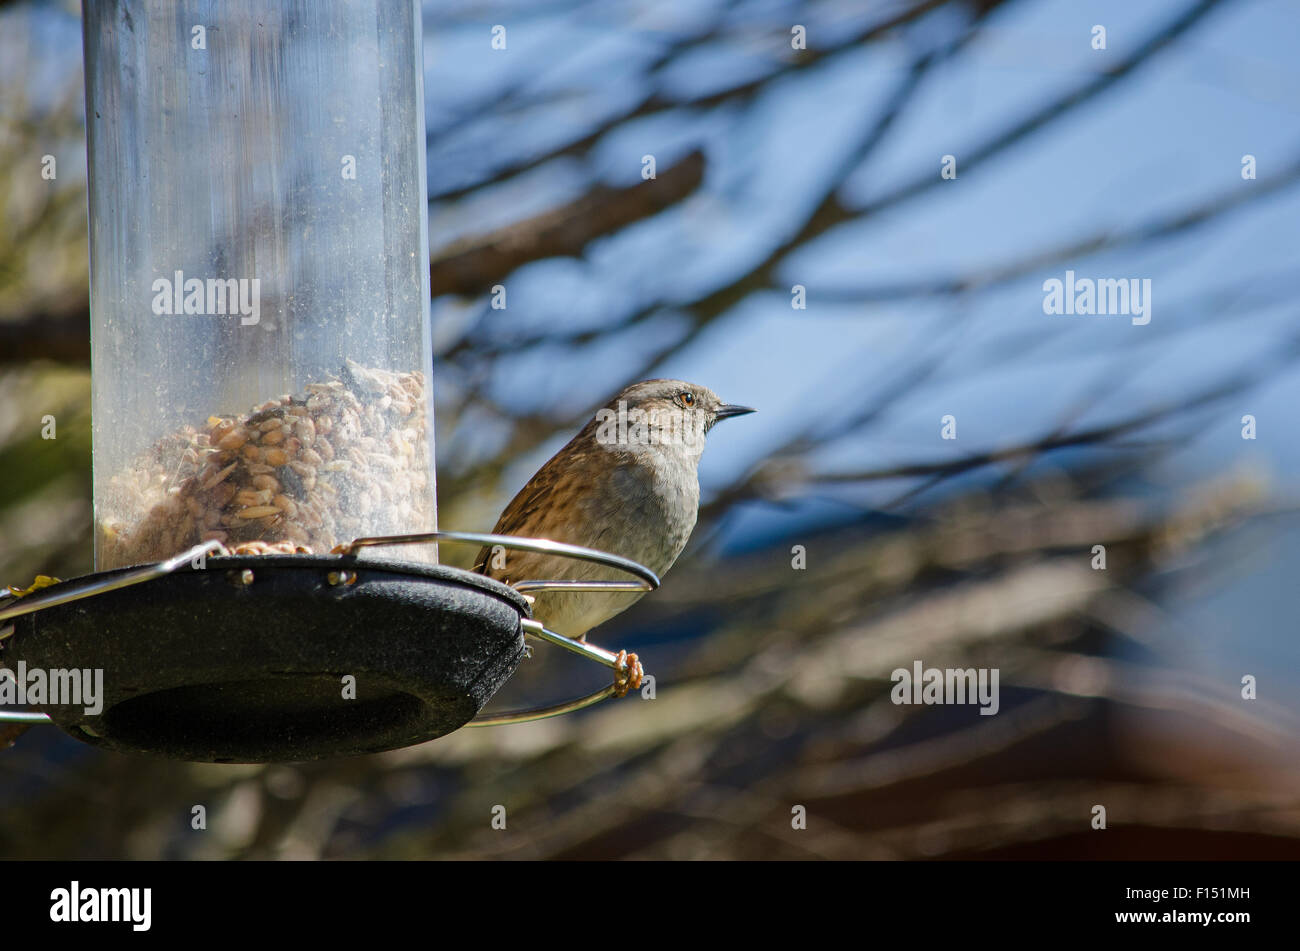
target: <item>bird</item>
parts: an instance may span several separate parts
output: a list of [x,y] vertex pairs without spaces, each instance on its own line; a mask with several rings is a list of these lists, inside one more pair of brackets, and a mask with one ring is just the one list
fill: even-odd
[[[504,509],[492,534],[547,539],[592,548],[637,561],[662,578],[684,549],[697,521],[699,502],[698,467],[707,433],[721,420],[756,412],[750,407],[725,403],[706,386],[673,379],[650,379],[627,386],[601,408],[571,440],[539,469]],[[508,584],[528,580],[629,580],[626,574],[608,567],[564,557],[486,546],[479,551],[473,570]],[[584,642],[589,631],[630,607],[646,592],[615,593],[546,591],[535,594],[532,616],[556,633]]]

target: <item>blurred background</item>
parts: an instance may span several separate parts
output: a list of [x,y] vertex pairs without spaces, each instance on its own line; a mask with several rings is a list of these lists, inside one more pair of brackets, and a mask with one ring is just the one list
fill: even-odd
[[[1289,0],[908,0],[885,3],[763,0],[428,2],[424,16],[440,526],[486,532],[515,490],[617,389],[651,375],[690,379],[761,412],[715,429],[703,461],[701,523],[661,590],[591,635],[600,645],[637,651],[656,680],[653,700],[634,696],[557,720],[455,735],[390,754],[298,765],[212,766],[103,754],[48,727],[6,732],[0,758],[0,857],[19,858],[1300,858],[1300,664],[1295,406],[1300,405],[1300,58],[1300,7]],[[92,570],[84,114],[78,3],[0,1],[0,583],[26,587],[38,572],[68,578]],[[892,704],[890,672],[915,663],[1000,670],[1001,710]],[[1078,277],[1151,280],[1150,318],[1045,315],[1043,282]],[[491,708],[561,699],[600,686],[591,666],[539,647]],[[208,807],[207,831],[190,829],[192,805]],[[58,418],[57,440],[40,438],[44,415]],[[57,178],[42,178],[42,156],[57,157]],[[493,286],[507,288],[506,309],[491,308]],[[507,807],[507,829],[491,827],[495,805]],[[1107,830],[1093,830],[1094,805],[1106,807]]]

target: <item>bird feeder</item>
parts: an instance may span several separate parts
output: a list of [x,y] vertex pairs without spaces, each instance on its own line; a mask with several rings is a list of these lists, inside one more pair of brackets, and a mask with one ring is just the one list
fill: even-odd
[[[95,574],[0,601],[1,662],[10,670],[103,671],[102,710],[51,701],[3,719],[47,718],[78,739],[114,750],[214,762],[300,760],[389,749],[436,738],[471,722],[525,656],[525,633],[558,644],[615,670],[614,684],[574,702],[478,720],[501,724],[566,712],[626,690],[641,672],[634,659],[556,635],[530,616],[529,590],[648,590],[659,583],[647,568],[604,553],[542,540],[437,531],[421,22],[418,0],[236,2],[85,0],[83,10],[89,177]],[[438,564],[438,542],[501,546],[582,558],[626,571],[633,580],[582,585],[539,578],[511,585]]]

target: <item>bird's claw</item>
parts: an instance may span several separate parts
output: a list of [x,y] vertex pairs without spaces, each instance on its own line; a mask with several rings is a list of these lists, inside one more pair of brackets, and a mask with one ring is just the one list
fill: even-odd
[[640,687],[644,674],[643,668],[636,653],[630,654],[624,650],[620,650],[616,659],[614,686],[614,696],[621,698],[630,690],[634,690]]

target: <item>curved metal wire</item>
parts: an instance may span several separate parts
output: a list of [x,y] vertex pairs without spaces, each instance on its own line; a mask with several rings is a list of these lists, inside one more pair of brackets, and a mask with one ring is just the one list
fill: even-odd
[[[339,554],[354,557],[361,548],[445,542],[493,546],[571,558],[598,564],[631,574],[637,581],[524,580],[510,585],[522,593],[533,591],[610,592],[644,592],[654,590],[661,583],[654,572],[634,561],[598,550],[549,540],[490,534],[443,531],[403,535],[355,538]],[[620,692],[620,680],[631,672],[626,660],[606,649],[550,631],[536,620],[520,619],[524,633],[563,648],[616,671],[616,681],[591,694],[554,705],[477,716],[465,725],[476,727],[516,724],[554,717],[590,706]],[[201,556],[223,550],[219,542],[206,542],[164,561],[129,571],[114,578],[87,582],[52,596],[30,595],[0,608],[0,622],[41,610],[148,581],[170,573]],[[0,709],[0,722],[51,723],[47,714]]]
[[[432,532],[417,534],[356,539],[342,550],[350,556],[362,547],[380,547],[393,544],[422,544],[441,541],[500,547],[573,558],[622,570],[636,577],[638,581],[597,581],[529,580],[511,583],[511,587],[523,593],[531,591],[611,592],[616,591],[646,592],[658,588],[660,581],[654,572],[632,560],[593,549],[548,540],[479,533]],[[558,704],[477,716],[465,725],[472,727],[510,725],[553,717],[588,707],[618,693],[620,689],[619,679],[629,675],[628,661],[607,650],[551,631],[535,620],[523,619],[521,625],[526,633],[617,671],[615,682],[591,694]]]
[[[522,591],[525,584],[528,590],[558,590],[563,589],[593,591],[611,590],[634,591],[651,591],[659,586],[660,580],[653,571],[632,560],[594,549],[550,540],[495,534],[436,531],[416,534],[357,538],[343,548],[341,554],[354,555],[358,549],[366,547],[382,547],[392,545],[425,544],[445,541],[483,546],[494,546],[577,559],[617,569],[638,578],[639,582],[598,581],[574,582],[547,580],[530,580],[513,583],[512,587]],[[575,587],[584,584],[591,587]]]
[[[508,725],[545,719],[576,711],[593,705],[615,694],[619,690],[617,681],[593,693],[558,704],[477,716],[467,723],[467,727],[480,727]],[[629,670],[625,660],[620,664],[618,656],[601,648],[568,638],[555,632],[550,631],[538,622],[526,619],[521,622],[526,633],[565,648],[611,668],[621,675]]]
[[167,560],[129,571],[113,578],[86,581],[64,592],[44,596],[38,593],[19,598],[14,603],[0,609],[0,622],[47,608],[68,603],[88,597],[131,586],[169,574],[181,566],[208,553],[215,552],[223,548],[219,542],[211,541],[196,546]]

